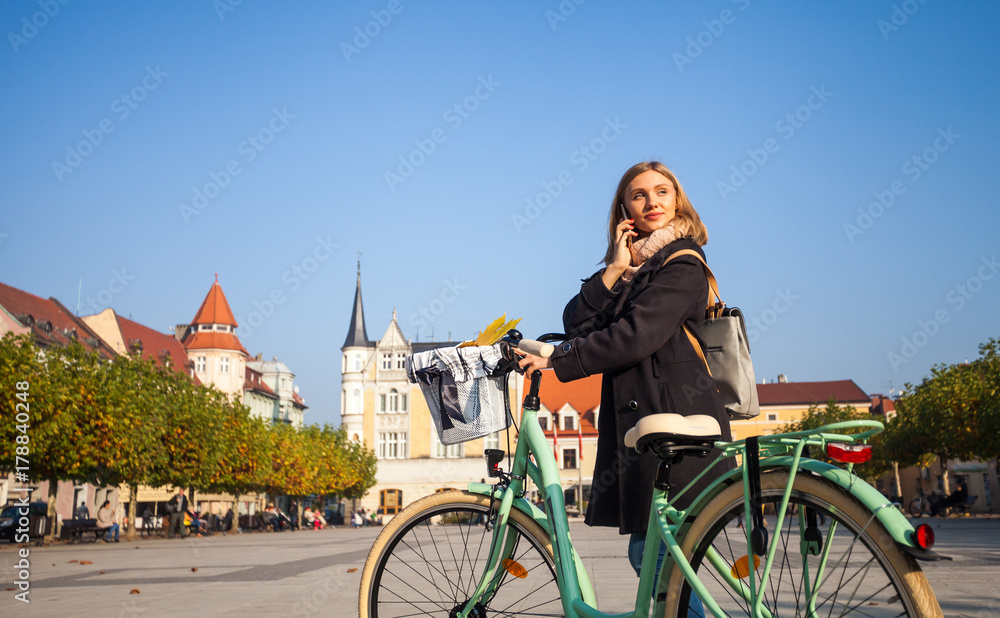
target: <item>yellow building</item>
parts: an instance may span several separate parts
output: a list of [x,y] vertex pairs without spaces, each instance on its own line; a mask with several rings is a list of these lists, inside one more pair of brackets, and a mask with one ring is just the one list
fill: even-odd
[[841,406],[850,405],[861,411],[867,410],[871,405],[871,398],[852,380],[805,382],[788,382],[782,374],[777,382],[757,385],[757,389],[761,413],[756,419],[731,421],[731,428],[734,441],[757,435],[767,435],[787,430],[787,426],[800,420],[814,403],[823,408],[832,398]]

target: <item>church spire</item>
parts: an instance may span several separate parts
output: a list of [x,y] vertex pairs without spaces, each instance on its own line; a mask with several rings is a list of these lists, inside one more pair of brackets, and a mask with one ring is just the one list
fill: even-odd
[[350,324],[348,333],[342,348],[355,347],[369,347],[371,344],[367,336],[364,321],[360,277],[360,258],[358,264],[357,284],[356,291]]

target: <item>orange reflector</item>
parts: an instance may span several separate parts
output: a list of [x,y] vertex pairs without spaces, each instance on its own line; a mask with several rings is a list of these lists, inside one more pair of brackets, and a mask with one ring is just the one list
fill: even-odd
[[826,447],[826,451],[828,456],[838,462],[843,463],[863,463],[869,461],[872,456],[872,446],[868,444],[857,444],[829,443]]
[[913,536],[916,543],[919,547],[925,550],[930,550],[933,546],[935,542],[935,533],[929,524],[922,524],[915,529]]
[[[747,556],[743,556],[737,560],[731,569],[731,576],[738,579],[743,579],[749,576],[749,561]],[[754,571],[760,566],[760,558],[754,554]]]
[[522,579],[526,578],[528,573],[526,569],[516,561],[512,559],[504,559],[503,564],[506,571],[513,576]]

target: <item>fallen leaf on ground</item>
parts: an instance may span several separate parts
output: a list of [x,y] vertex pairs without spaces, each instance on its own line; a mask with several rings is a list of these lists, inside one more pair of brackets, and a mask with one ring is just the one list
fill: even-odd
[[68,561],[68,563],[76,563],[79,561],[77,560],[72,560]]
[[129,594],[140,594],[140,590],[136,588],[132,588]]
[[355,568],[349,568],[348,571],[348,573],[352,573],[357,571],[359,569]]
[[99,571],[98,574],[101,575],[105,574],[105,572],[103,571]]
[[88,565],[93,564],[92,561],[83,560],[78,562],[81,565]]
[[191,570],[191,572],[197,572],[198,570],[198,568],[192,567]]

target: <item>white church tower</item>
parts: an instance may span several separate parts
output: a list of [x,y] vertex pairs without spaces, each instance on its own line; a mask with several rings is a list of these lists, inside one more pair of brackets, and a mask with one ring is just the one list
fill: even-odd
[[[348,334],[342,347],[342,378],[341,419],[347,430],[348,438],[366,442],[364,413],[366,409],[373,410],[373,405],[365,405],[366,391],[366,382],[371,379],[376,344],[368,339],[365,326],[360,281],[360,262],[359,260],[356,292]],[[371,445],[371,435],[366,441]]]

